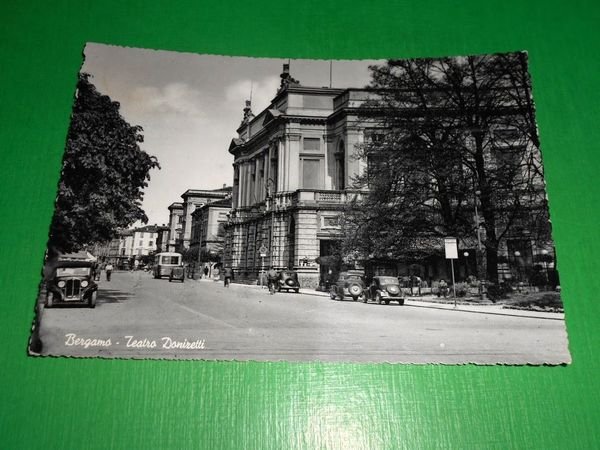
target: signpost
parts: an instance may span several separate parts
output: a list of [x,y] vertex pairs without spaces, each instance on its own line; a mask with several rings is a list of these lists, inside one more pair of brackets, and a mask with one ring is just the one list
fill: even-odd
[[260,281],[261,289],[263,289],[263,282],[265,274],[264,267],[264,259],[267,255],[268,250],[265,245],[261,245],[259,249],[259,254],[261,258],[261,274]]
[[457,307],[457,301],[455,281],[454,267],[453,263],[454,259],[458,259],[458,255],[457,242],[456,238],[450,237],[446,237],[444,240],[445,251],[445,255],[446,259],[450,259],[451,263],[451,268],[452,280],[454,299],[454,306]]

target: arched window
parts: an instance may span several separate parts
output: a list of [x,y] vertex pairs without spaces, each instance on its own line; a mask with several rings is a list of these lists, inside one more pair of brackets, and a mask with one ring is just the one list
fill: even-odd
[[345,183],[345,176],[346,178],[345,169],[345,145],[343,140],[340,140],[338,147],[335,153],[335,189],[339,190],[343,190],[346,188]]

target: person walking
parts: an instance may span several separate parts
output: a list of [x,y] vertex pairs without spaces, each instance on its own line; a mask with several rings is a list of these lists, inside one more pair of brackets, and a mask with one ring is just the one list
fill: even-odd
[[448,286],[445,280],[443,279],[441,279],[438,286],[438,296],[439,298],[441,294],[445,299],[447,297],[448,293]]
[[233,269],[229,267],[226,267],[223,272],[224,278],[224,287],[228,287],[230,286],[230,282],[232,281],[234,277],[233,273]]
[[113,269],[113,265],[110,263],[108,263],[105,267],[106,277],[106,281],[110,282],[111,280],[111,276]]
[[273,295],[276,291],[276,285],[278,277],[278,272],[275,270],[273,266],[270,266],[270,268],[268,272],[267,271],[268,286],[270,294]]

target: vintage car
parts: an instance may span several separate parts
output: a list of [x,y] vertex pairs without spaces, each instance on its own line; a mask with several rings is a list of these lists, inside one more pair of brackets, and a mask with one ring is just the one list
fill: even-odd
[[288,292],[292,290],[297,293],[299,292],[300,286],[297,272],[290,270],[282,270],[279,274],[277,282],[277,292],[284,290]]
[[351,297],[355,302],[360,298],[364,298],[365,292],[364,274],[360,271],[348,271],[346,272],[340,272],[337,280],[330,288],[330,298],[336,300],[342,300],[346,297]]
[[367,294],[364,299],[365,304],[368,298],[373,300],[379,304],[385,303],[387,306],[392,301],[397,301],[399,305],[404,305],[404,297],[398,281],[398,278],[390,276],[375,276],[367,290]]
[[169,276],[169,282],[171,282],[174,280],[178,280],[182,282],[183,283],[185,279],[185,270],[184,266],[173,266],[171,270]]
[[94,308],[96,304],[98,284],[94,281],[96,265],[95,261],[75,260],[59,260],[53,267],[51,278],[47,280],[47,293],[45,302],[45,306],[49,308],[60,305],[68,306],[85,305]]

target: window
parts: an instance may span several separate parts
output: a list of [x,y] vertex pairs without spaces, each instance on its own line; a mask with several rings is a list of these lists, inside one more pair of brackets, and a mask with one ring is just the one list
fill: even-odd
[[154,243],[153,241],[149,241],[148,244],[149,247],[153,247]]
[[339,216],[323,216],[322,219],[322,228],[339,228],[340,226],[340,220]]
[[141,232],[140,234],[140,238],[142,238],[143,240],[144,236],[144,232]]
[[141,239],[139,242],[139,246],[142,247],[143,246],[143,242]]
[[306,152],[312,152],[310,153],[320,152],[320,138],[304,138],[303,141],[303,150]]
[[301,157],[301,169],[302,189],[319,189],[323,188],[322,158],[315,158]]
[[335,189],[341,190],[345,190],[345,149],[344,142],[340,141],[338,148],[335,154]]

